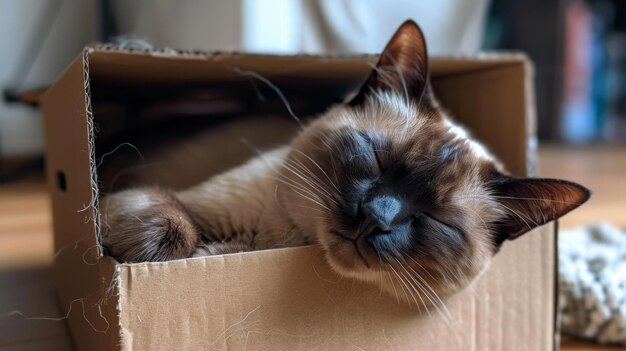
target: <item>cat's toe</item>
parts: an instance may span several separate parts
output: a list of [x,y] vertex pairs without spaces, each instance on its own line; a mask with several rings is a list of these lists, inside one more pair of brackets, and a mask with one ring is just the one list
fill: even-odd
[[108,254],[120,260],[129,262],[162,261],[191,257],[198,243],[200,233],[193,221],[180,202],[169,192],[157,189],[142,189],[140,190],[127,190],[105,197],[100,205],[102,216],[102,243]]

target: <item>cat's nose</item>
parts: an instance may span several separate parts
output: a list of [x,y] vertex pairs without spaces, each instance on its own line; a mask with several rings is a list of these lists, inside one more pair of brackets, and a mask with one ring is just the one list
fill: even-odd
[[394,222],[400,214],[402,210],[402,203],[400,199],[394,196],[388,195],[378,195],[373,197],[366,202],[362,204],[362,210],[364,217],[364,224],[365,226],[363,235],[368,236],[382,234],[390,232]]

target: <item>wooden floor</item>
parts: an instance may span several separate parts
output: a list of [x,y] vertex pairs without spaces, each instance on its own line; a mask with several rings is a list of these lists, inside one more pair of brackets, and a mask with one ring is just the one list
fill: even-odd
[[617,226],[626,228],[626,146],[621,147],[613,147],[577,148],[564,149],[560,147],[542,147],[539,154],[538,167],[539,176],[546,177],[563,178],[581,183],[592,190],[592,196],[588,203],[560,220],[561,227],[574,227],[602,220],[606,220]]
[[[41,176],[0,188],[0,350],[71,350],[72,346],[63,322],[59,320],[27,320],[16,311],[32,317],[62,317],[55,304],[50,274],[50,267],[53,256],[52,249],[51,220],[48,197]],[[561,220],[561,227],[571,227],[603,220],[626,228],[626,148],[611,148],[603,147],[579,149],[564,149],[560,147],[545,147],[540,150],[539,175],[549,177],[561,177],[580,182],[593,189],[594,195],[588,204]],[[567,351],[615,350],[622,348],[607,348],[579,341],[566,341],[560,350]]]

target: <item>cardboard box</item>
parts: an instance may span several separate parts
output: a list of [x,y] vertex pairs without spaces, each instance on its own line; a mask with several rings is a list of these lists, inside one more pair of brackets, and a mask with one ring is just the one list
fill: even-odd
[[[137,52],[100,48],[85,50],[46,93],[43,103],[47,144],[47,174],[52,197],[56,256],[55,277],[62,310],[69,311],[69,324],[76,347],[81,350],[155,350],[190,349],[275,350],[315,349],[328,350],[554,350],[555,314],[555,225],[548,224],[512,242],[506,243],[489,270],[470,287],[447,301],[449,316],[435,311],[420,313],[383,294],[375,287],[339,277],[328,267],[318,246],[281,249],[180,260],[162,263],[121,264],[103,255],[99,242],[98,193],[94,138],[107,122],[93,115],[99,99],[90,92],[104,88],[111,94],[122,94],[129,89],[160,89],[202,85],[233,86],[250,84],[247,78],[234,73],[232,67],[253,71],[271,80],[282,89],[312,90],[341,97],[359,85],[369,73],[374,56],[328,57],[185,53],[169,51]],[[447,109],[495,153],[515,175],[525,175],[533,171],[534,119],[532,71],[527,60],[521,55],[488,55],[471,58],[432,58],[431,74],[436,94]]]

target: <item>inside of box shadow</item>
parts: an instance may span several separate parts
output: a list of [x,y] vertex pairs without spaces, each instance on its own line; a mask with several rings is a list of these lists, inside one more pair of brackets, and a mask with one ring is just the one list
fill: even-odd
[[[184,189],[207,179],[213,175],[234,167],[264,150],[268,150],[285,144],[297,133],[300,122],[304,123],[343,98],[342,93],[332,89],[294,84],[269,84],[251,79],[236,83],[213,83],[188,85],[162,83],[145,85],[136,82],[128,85],[92,84],[92,107],[95,123],[95,148],[100,194],[104,195],[130,187],[156,185],[173,189]],[[205,136],[211,137],[210,132],[226,125],[242,125],[251,119],[268,121],[255,130],[247,128],[231,133],[232,138],[222,141],[219,149],[208,148],[203,150],[200,141]],[[191,148],[193,144],[203,151],[186,160],[168,158],[167,151]],[[174,180],[159,176],[159,171],[175,167],[179,179]],[[279,117],[281,126],[274,128],[272,124]],[[151,177],[139,176],[152,173]]]

